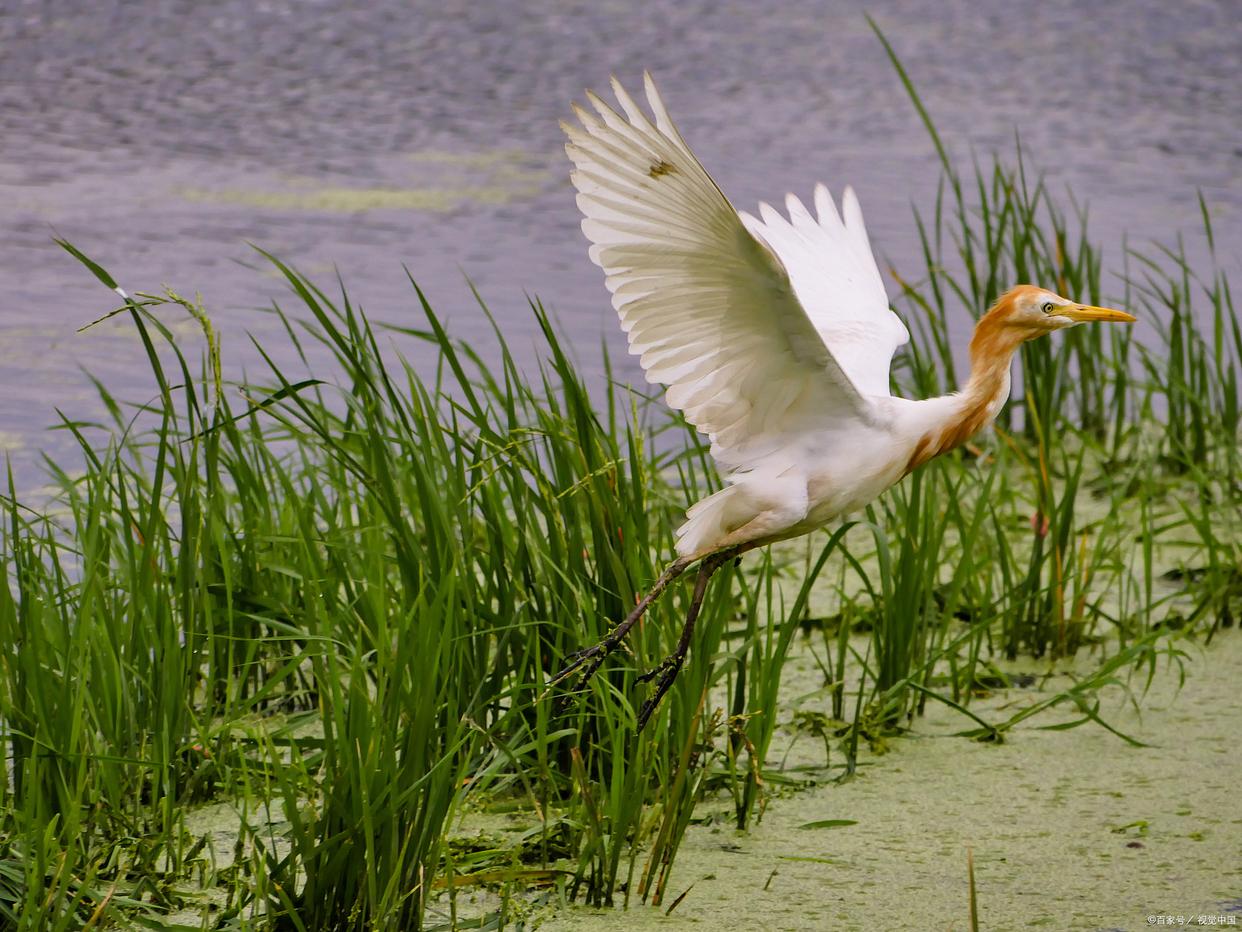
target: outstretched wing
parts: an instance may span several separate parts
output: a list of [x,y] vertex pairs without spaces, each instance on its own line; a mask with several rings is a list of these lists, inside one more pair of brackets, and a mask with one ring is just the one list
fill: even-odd
[[[583,221],[592,260],[603,269],[630,346],[651,382],[668,386],[667,401],[711,440],[713,456],[727,469],[740,469],[776,439],[809,427],[873,419],[874,407],[828,346],[806,308],[798,282],[772,243],[765,245],[752,234],[689,149],[669,117],[649,74],[644,85],[654,116],[654,124],[615,79],[612,85],[625,117],[588,92],[595,114],[575,106],[582,128],[563,124]],[[805,288],[818,301],[833,285]],[[800,270],[802,254],[791,248],[790,260]],[[870,254],[860,222],[857,229],[868,259]],[[828,300],[849,300],[849,296],[828,295]],[[801,235],[792,225],[788,240]]]
[[740,215],[747,229],[770,247],[783,264],[796,295],[821,338],[857,389],[865,396],[889,396],[890,363],[896,349],[910,340],[908,330],[897,315],[890,310],[885,288],[871,250],[858,200],[851,188],[845,188],[840,215],[827,189],[821,184],[816,186],[813,199],[817,217],[812,217],[801,201],[791,194],[786,197],[787,219],[766,203],[760,205],[760,220],[742,211]]

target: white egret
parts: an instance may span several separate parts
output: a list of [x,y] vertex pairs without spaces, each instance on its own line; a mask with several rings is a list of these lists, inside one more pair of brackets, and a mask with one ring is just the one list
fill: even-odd
[[721,564],[752,548],[804,534],[864,505],[925,462],[958,446],[995,419],[1010,393],[1010,361],[1023,342],[1086,321],[1134,321],[1128,312],[1079,304],[1043,288],[1021,284],[1004,294],[978,322],[970,345],[971,375],[960,391],[941,397],[912,401],[890,395],[890,359],[910,334],[889,305],[853,190],[845,187],[840,213],[823,184],[813,191],[814,217],[794,194],[786,197],[787,216],[762,203],[757,217],[735,210],[684,142],[648,74],[643,78],[653,121],[614,78],[611,84],[625,116],[588,91],[594,113],[574,105],[581,126],[562,124],[591,260],[602,268],[632,354],[638,355],[648,381],[667,386],[667,402],[708,438],[726,487],[691,506],[676,538],[677,557],[625,619],[597,644],[573,655],[557,681],[580,669],[589,678],[670,582],[698,561],[700,568],[678,648],[642,679],[659,679],[638,716],[641,729],[673,681],[685,659],[708,580]]

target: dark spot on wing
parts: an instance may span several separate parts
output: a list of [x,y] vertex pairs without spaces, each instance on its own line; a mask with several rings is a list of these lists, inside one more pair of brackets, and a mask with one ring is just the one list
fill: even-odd
[[674,165],[664,160],[660,160],[651,166],[648,173],[651,178],[658,178],[664,175],[675,173],[677,169]]

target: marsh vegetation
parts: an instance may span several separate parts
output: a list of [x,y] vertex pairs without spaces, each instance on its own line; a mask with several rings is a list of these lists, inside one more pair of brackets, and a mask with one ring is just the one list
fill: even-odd
[[[78,439],[84,469],[48,462],[49,500],[20,496],[11,478],[3,500],[0,705],[5,750],[0,788],[0,921],[7,928],[405,929],[510,927],[530,900],[671,905],[679,844],[703,800],[727,800],[735,827],[753,826],[774,788],[792,781],[770,751],[778,729],[823,745],[822,779],[851,776],[861,748],[902,730],[934,703],[956,711],[965,740],[1003,741],[1015,724],[1057,708],[1073,723],[1117,731],[1096,698],[1105,686],[1127,687],[1138,702],[1151,676],[1179,676],[1185,637],[1207,642],[1234,623],[1242,597],[1238,387],[1242,329],[1223,273],[1189,267],[1178,247],[1131,251],[1106,274],[1083,211],[1048,192],[1020,156],[960,172],[945,158],[942,186],[916,221],[926,266],[894,270],[894,303],[914,334],[894,373],[902,391],[925,396],[956,383],[950,324],[1021,280],[1135,312],[1145,324],[1134,331],[1082,329],[1025,347],[1014,396],[993,439],[929,464],[843,528],[748,558],[710,592],[688,664],[648,728],[635,732],[641,673],[673,649],[688,590],[676,585],[579,696],[548,689],[567,654],[599,639],[661,570],[686,503],[717,482],[703,443],[655,399],[613,382],[589,384],[538,303],[530,308],[544,334],[538,368],[519,369],[497,326],[497,360],[457,341],[411,282],[423,320],[380,325],[354,306],[343,286],[322,288],[269,255],[291,298],[275,309],[300,360],[326,349],[334,364],[308,378],[260,346],[269,371],[245,385],[224,384],[209,311],[170,292],[129,296],[118,309],[147,347],[154,400],[131,405],[97,386],[112,421],[97,425],[60,413],[60,427]],[[785,711],[781,677],[794,639],[805,634],[821,675],[819,711]],[[1075,671],[1055,692],[1001,711],[975,712],[977,696],[1013,685],[1016,667]],[[482,838],[460,832],[463,814],[518,813],[521,830]],[[184,353],[168,323],[187,314],[206,335],[199,359]],[[432,343],[440,364],[419,372],[400,355],[408,340]],[[210,807],[231,813],[227,836],[200,817]],[[108,288],[109,272],[64,244]],[[464,892],[490,890],[480,908]]]

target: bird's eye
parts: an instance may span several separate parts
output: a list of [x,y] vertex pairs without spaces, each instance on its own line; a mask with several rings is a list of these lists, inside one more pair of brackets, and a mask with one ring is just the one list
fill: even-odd
[[1051,302],[1044,302],[1041,308],[1045,314],[1051,314],[1056,306]]

